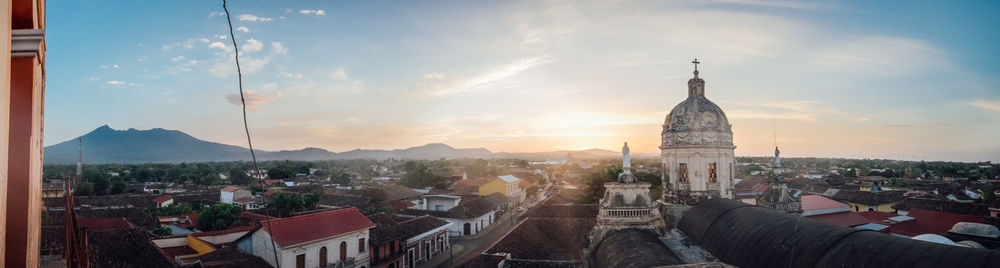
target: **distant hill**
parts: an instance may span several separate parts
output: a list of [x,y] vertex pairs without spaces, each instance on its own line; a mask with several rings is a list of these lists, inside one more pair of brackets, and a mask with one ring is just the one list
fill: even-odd
[[[164,163],[250,160],[249,150],[243,147],[200,140],[181,131],[158,128],[147,130],[138,130],[131,128],[127,130],[115,130],[106,125],[98,128],[83,136],[83,158],[85,163]],[[256,151],[258,160],[290,160],[307,161],[337,159],[435,159],[446,158],[450,159],[473,158],[527,158],[532,159],[565,158],[570,157],[574,159],[609,158],[620,157],[620,152],[597,149],[535,153],[511,153],[503,152],[495,153],[483,148],[459,149],[438,142],[421,146],[391,150],[357,149],[339,153],[313,147],[296,150],[268,151]],[[45,164],[64,164],[75,163],[77,156],[77,140],[73,139],[43,148]],[[645,154],[633,154],[641,157]]]

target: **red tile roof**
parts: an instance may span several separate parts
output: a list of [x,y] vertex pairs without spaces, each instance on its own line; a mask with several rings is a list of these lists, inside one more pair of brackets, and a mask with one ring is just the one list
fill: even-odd
[[914,236],[922,234],[931,234],[946,235],[947,231],[952,228],[955,223],[962,222],[966,222],[983,223],[985,220],[984,216],[960,214],[918,209],[911,209],[906,216],[912,217],[916,220],[902,222],[891,225],[891,233],[899,234],[909,236]]
[[805,195],[801,197],[802,209],[806,211],[822,210],[839,208],[843,207],[847,207],[849,210],[849,205],[844,203],[839,202],[822,196],[816,195]]
[[188,228],[198,228],[199,224],[199,214],[197,213],[192,213],[185,216],[189,217],[188,218],[188,221],[192,226]]
[[866,211],[857,213],[869,220],[869,222],[883,224],[887,224],[883,221],[893,217],[900,216],[899,214],[879,211]]
[[285,247],[336,236],[350,232],[361,230],[374,227],[376,225],[357,210],[359,209],[353,207],[345,209],[327,211],[287,218],[271,219],[269,225],[267,220],[260,222],[263,229],[269,233],[274,241],[281,246]]
[[107,218],[78,218],[77,221],[78,225],[82,227],[86,227],[90,231],[96,231],[119,230],[132,229],[137,227],[123,217],[109,217]]
[[770,186],[766,184],[763,184],[759,183],[752,186],[751,192],[756,193],[762,193],[767,190]]
[[533,185],[532,183],[525,180],[519,180],[519,186],[521,189],[525,189],[529,188]]
[[173,198],[172,196],[168,195],[161,195],[154,198],[153,201],[159,204],[161,204],[169,200],[172,200]]
[[228,186],[221,188],[221,191],[228,192],[234,192],[239,189],[239,187],[233,186]]
[[848,227],[852,227],[868,223],[870,222],[867,219],[854,212],[840,212],[838,213],[824,214],[820,215],[808,216],[806,217],[808,218],[820,221],[826,223],[834,225]]

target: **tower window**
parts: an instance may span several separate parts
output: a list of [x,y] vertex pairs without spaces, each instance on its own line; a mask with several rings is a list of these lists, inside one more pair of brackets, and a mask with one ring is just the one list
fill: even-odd
[[678,181],[685,183],[689,182],[688,181],[688,171],[686,163],[680,163],[679,166],[680,180]]
[[708,166],[708,176],[709,174],[708,181],[710,183],[717,183],[716,172],[716,163],[709,163]]

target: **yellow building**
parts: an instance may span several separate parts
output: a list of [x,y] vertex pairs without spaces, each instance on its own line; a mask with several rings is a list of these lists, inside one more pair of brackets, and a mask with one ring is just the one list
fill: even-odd
[[510,207],[514,207],[522,201],[524,197],[524,191],[519,186],[520,179],[511,175],[504,175],[493,179],[484,184],[479,187],[479,195],[484,196],[494,193],[499,193],[507,197],[509,201]]
[[835,200],[847,203],[851,206],[851,210],[856,212],[873,211],[878,211],[894,213],[897,211],[891,207],[906,197],[903,195],[904,191],[873,191],[850,190],[843,189],[836,192],[831,198]]

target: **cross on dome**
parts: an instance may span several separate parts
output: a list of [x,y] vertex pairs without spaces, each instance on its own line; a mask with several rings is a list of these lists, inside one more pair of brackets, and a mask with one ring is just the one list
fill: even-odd
[[698,68],[697,68],[700,63],[696,57],[692,62],[694,65],[694,72],[695,78],[697,78],[699,73]]

